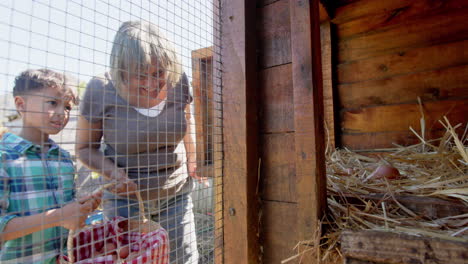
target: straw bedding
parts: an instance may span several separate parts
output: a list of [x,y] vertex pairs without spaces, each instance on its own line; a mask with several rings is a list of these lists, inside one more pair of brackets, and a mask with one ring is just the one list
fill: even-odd
[[[421,141],[419,144],[405,147],[399,146],[387,154],[363,155],[344,149],[327,154],[327,172],[328,210],[326,218],[322,222],[325,231],[322,235],[318,233],[310,242],[315,246],[283,261],[284,264],[305,254],[312,254],[326,263],[340,263],[342,257],[339,248],[339,236],[344,229],[359,230],[384,230],[429,236],[451,240],[468,242],[468,159],[467,134],[468,124],[452,126],[445,117],[443,123],[447,131],[441,139],[426,141],[422,133],[418,134],[411,128]],[[440,201],[449,205],[446,214],[442,216],[430,210],[413,210],[423,206],[431,209],[431,201]],[[399,197],[409,197],[422,203],[411,209],[401,201]],[[320,241],[320,247],[316,247],[315,241]],[[387,170],[392,167],[397,170]]]

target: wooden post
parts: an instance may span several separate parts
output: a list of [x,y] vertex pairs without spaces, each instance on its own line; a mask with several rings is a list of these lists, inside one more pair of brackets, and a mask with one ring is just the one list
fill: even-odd
[[255,32],[256,27],[255,14],[256,9],[255,1],[243,0],[221,0],[222,42],[221,49],[223,93],[223,122],[224,162],[224,260],[225,264],[236,263],[258,263],[259,248],[258,239],[258,199],[256,191],[258,182],[257,172],[258,162],[257,140],[258,136],[257,119],[256,73]]
[[[325,140],[326,145],[329,151],[333,151],[336,145],[335,142],[335,127],[333,89],[332,62],[331,28],[330,21],[322,21],[320,27],[321,49],[321,56],[322,70],[323,88],[324,120],[327,130],[325,134],[326,135]],[[323,8],[320,9],[322,12]]]
[[215,227],[214,234],[215,238],[214,259],[216,264],[224,264],[224,233],[223,188],[224,184],[223,179],[223,132],[222,128],[223,124],[222,119],[222,86],[221,53],[221,34],[220,1],[213,1],[213,31],[214,43],[213,50],[213,107],[215,110],[213,113],[213,134],[213,149],[214,153],[213,157],[214,177],[213,181],[215,210],[214,214],[215,218]]
[[[320,25],[319,18],[319,0],[290,0],[292,69],[293,81],[296,160],[296,176],[298,209],[297,214],[297,237],[299,241],[311,240],[315,238],[320,220],[326,207],[326,189],[324,145],[323,91],[321,57]],[[306,254],[303,259],[303,263],[315,263],[316,259],[311,258],[311,255]]]

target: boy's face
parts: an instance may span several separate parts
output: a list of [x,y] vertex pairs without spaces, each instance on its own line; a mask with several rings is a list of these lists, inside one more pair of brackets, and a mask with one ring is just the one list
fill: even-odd
[[39,90],[30,92],[29,94],[15,97],[15,102],[18,110],[21,114],[23,121],[23,127],[30,130],[35,129],[44,134],[53,135],[58,133],[65,127],[69,120],[70,112],[73,105],[72,98],[66,95],[58,89],[54,88],[44,88]]

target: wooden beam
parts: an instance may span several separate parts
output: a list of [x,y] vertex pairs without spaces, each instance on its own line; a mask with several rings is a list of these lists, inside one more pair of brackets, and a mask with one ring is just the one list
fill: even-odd
[[[319,14],[319,1],[290,0],[292,72],[294,99],[294,110],[296,162],[297,218],[297,240],[302,241],[311,240],[315,234],[326,205],[326,189],[324,143],[323,91],[321,59],[321,48]],[[303,259],[304,263],[315,263],[314,258]]]
[[439,219],[447,217],[468,214],[468,207],[459,201],[449,201],[438,198],[413,196],[398,195],[394,195],[395,201],[393,198],[383,194],[367,194],[369,195],[359,194],[358,198],[356,195],[346,193],[334,196],[336,200],[341,201],[346,200],[346,202],[358,206],[365,206],[365,202],[372,201],[378,204],[385,202],[388,204],[396,204],[395,200],[422,218],[429,219]]
[[464,264],[468,262],[468,242],[455,241],[416,235],[379,231],[368,231],[344,231],[341,236],[341,252],[347,257],[363,260],[393,264],[437,263]]
[[221,0],[222,31],[221,46],[221,56],[223,68],[223,122],[224,162],[224,210],[224,263],[258,263],[259,259],[258,226],[258,199],[257,194],[258,140],[256,80],[257,67],[256,66],[255,1],[243,0]]
[[333,73],[332,54],[331,27],[330,22],[326,21],[321,23],[320,27],[321,51],[322,73],[323,82],[324,112],[324,120],[326,128],[326,146],[331,150],[335,149],[335,122],[333,83],[333,78],[332,71]]
[[380,30],[370,32],[350,38],[343,39],[338,34],[338,46],[337,61],[340,63],[369,58],[397,52],[404,52],[413,48],[433,45],[464,40],[468,35],[468,31],[467,27],[463,26],[467,21],[466,15],[468,8],[460,8],[450,12],[443,13],[420,17],[407,21],[401,22]]
[[223,198],[224,183],[223,178],[223,139],[222,128],[223,124],[222,119],[222,87],[221,52],[221,34],[220,1],[213,1],[213,28],[214,44],[212,48],[213,58],[213,73],[212,77],[213,85],[213,107],[215,110],[213,113],[213,161],[214,177],[213,181],[214,197],[214,260],[215,264],[224,264],[224,212],[223,208],[224,203]]
[[[409,128],[410,126],[417,131],[421,130],[420,121],[421,115],[419,103],[411,104],[400,104],[361,108],[357,109],[348,109],[342,110],[342,123],[341,125],[343,133],[364,133],[381,132],[404,131],[410,133]],[[456,100],[447,100],[423,102],[423,107],[425,114],[425,120],[426,128],[432,130],[443,129],[443,125],[438,122],[445,116],[450,120],[452,124],[465,123],[468,110],[468,101],[466,95]]]

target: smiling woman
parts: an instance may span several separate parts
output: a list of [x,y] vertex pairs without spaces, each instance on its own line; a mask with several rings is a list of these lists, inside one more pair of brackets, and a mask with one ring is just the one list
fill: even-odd
[[[104,217],[111,218],[117,216],[132,218],[139,218],[138,202],[133,194],[134,190],[140,192],[145,202],[146,210],[154,221],[159,222],[169,233],[171,251],[170,258],[172,263],[197,263],[199,258],[196,242],[195,226],[191,193],[194,187],[194,179],[205,183],[205,178],[198,177],[196,173],[196,150],[191,123],[192,117],[189,104],[192,100],[187,77],[181,70],[179,61],[169,41],[161,34],[156,26],[147,22],[131,21],[122,24],[115,37],[110,58],[110,73],[92,79],[88,84],[81,106],[77,134],[77,153],[81,161],[91,169],[101,174],[105,181],[118,181],[114,192],[105,192],[103,202]],[[148,113],[163,104],[156,115]],[[99,146],[102,140],[104,144],[104,150]]]

